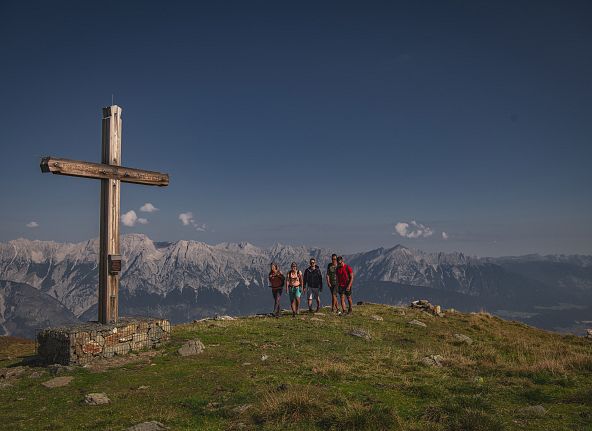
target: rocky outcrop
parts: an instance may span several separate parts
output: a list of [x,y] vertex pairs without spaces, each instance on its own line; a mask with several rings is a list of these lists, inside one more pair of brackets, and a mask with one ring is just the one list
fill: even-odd
[[412,301],[409,307],[421,310],[436,316],[443,317],[444,315],[439,305],[433,305],[427,300],[415,300],[417,301]]

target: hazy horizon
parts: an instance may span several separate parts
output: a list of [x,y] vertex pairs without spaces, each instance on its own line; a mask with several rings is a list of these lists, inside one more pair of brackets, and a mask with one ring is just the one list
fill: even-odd
[[[277,245],[295,247],[300,247],[322,249],[328,250],[332,253],[347,255],[369,252],[380,248],[391,249],[400,246],[413,250],[431,253],[436,253],[440,252],[449,253],[461,253],[466,256],[479,258],[516,257],[532,255],[536,255],[545,256],[549,255],[560,256],[592,256],[592,253],[541,253],[536,251],[518,254],[480,255],[466,252],[462,250],[450,250],[446,251],[420,247],[415,243],[409,243],[399,242],[389,245],[378,245],[374,247],[352,250],[354,249],[339,249],[332,247],[316,244],[276,242],[264,244],[250,241],[230,241],[210,242],[197,239],[190,239],[184,238],[173,240],[167,239],[153,238],[146,234],[141,232],[127,232],[121,236],[130,235],[141,235],[145,236],[155,243],[174,243],[178,241],[187,241],[203,243],[211,246],[215,246],[225,244],[237,244],[246,243],[262,249],[267,249]],[[85,242],[91,240],[98,240],[98,235],[77,241],[69,241],[54,239],[41,240],[37,238],[28,238],[24,236],[6,240],[1,242],[7,243],[11,241],[21,240],[36,241],[43,241],[67,244],[75,244]]]

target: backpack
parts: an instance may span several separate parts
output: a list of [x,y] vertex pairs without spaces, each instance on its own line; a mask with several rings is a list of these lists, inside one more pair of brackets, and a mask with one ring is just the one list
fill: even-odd
[[275,289],[283,287],[283,286],[285,282],[285,276],[281,273],[276,275],[271,278],[271,287]]

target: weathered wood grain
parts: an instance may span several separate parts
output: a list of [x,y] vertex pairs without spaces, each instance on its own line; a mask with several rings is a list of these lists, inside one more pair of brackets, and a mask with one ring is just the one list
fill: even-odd
[[157,186],[167,186],[169,183],[169,175],[164,173],[157,172],[112,165],[59,158],[49,156],[43,158],[40,165],[41,171],[45,173],[50,172],[54,174],[99,179],[111,179],[129,183]]
[[[98,316],[100,323],[117,322],[118,318],[118,298],[119,274],[109,272],[109,255],[120,255],[119,219],[120,215],[120,180],[117,178],[101,179],[100,227],[99,286],[98,300],[99,304]],[[102,164],[116,168],[121,164],[122,110],[119,106],[114,105],[103,109],[102,132]]]

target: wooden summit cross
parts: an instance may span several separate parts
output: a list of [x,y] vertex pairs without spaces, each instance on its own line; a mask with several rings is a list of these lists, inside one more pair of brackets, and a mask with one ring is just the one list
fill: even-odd
[[119,274],[121,270],[120,240],[119,233],[120,209],[120,181],[124,182],[156,186],[166,186],[170,183],[168,174],[125,167],[121,166],[121,152],[122,108],[116,105],[103,108],[102,131],[102,163],[95,163],[49,157],[42,158],[40,166],[43,173],[50,172],[54,174],[101,179],[100,212],[100,246],[98,308],[98,319],[100,323],[116,322],[118,318],[118,304]]

